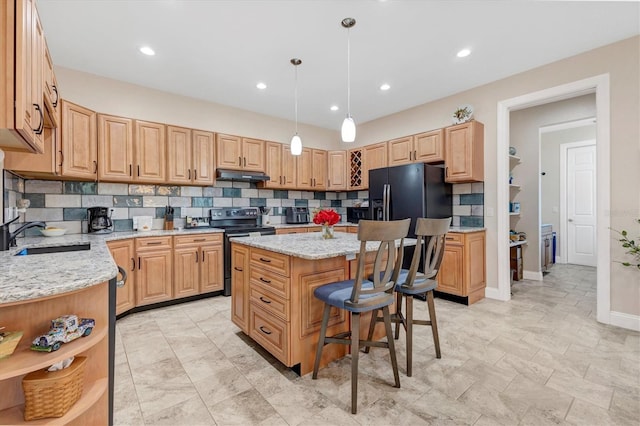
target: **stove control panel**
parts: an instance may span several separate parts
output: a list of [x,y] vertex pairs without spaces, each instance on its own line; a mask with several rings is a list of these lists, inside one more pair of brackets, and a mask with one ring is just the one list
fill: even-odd
[[210,209],[209,214],[210,220],[236,219],[257,218],[259,214],[258,208],[238,208],[227,207],[223,208],[216,208]]

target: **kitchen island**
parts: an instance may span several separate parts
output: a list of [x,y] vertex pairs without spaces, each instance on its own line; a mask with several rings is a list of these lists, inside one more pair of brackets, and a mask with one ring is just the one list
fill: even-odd
[[[303,375],[312,371],[322,318],[323,304],[312,295],[315,289],[328,283],[355,278],[357,264],[356,258],[361,246],[355,233],[336,233],[334,239],[323,239],[319,233],[296,234],[238,238],[232,240],[232,322],[284,364]],[[350,330],[350,319],[344,310],[332,309],[327,334],[332,335]],[[347,350],[345,345],[328,345],[323,350],[321,366],[344,356]],[[369,242],[367,246],[366,273],[372,273],[378,242]],[[369,330],[370,314],[361,316],[361,334]],[[376,336],[384,336],[384,331],[382,322],[376,330]],[[405,239],[405,245],[415,245],[415,239]]]

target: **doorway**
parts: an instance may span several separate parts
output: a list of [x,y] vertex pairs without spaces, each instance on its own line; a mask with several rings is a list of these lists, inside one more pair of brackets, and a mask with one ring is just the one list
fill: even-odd
[[[505,100],[498,103],[497,120],[497,206],[509,205],[509,159],[508,155],[509,139],[509,111],[531,107],[570,98],[589,93],[596,93],[597,144],[596,148],[597,196],[596,201],[597,301],[597,321],[610,324],[610,258],[609,217],[606,213],[610,207],[609,189],[610,185],[610,117],[609,74],[603,74],[598,76]],[[510,300],[509,229],[509,213],[507,209],[497,208],[498,292],[490,296],[503,300]]]

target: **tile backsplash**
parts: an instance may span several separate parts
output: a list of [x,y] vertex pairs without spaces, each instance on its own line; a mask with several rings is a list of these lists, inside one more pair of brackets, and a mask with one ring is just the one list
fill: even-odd
[[[368,199],[368,191],[332,192],[317,192],[293,190],[258,189],[254,183],[220,181],[211,187],[156,185],[39,180],[26,180],[4,170],[4,220],[8,221],[20,213],[20,222],[31,221],[45,221],[48,225],[65,227],[69,233],[86,232],[86,216],[88,207],[101,206],[111,208],[115,231],[131,230],[134,216],[154,216],[154,228],[162,228],[165,206],[172,206],[175,210],[174,226],[183,225],[185,216],[206,217],[210,207],[271,207],[269,221],[273,224],[285,223],[285,207],[306,206],[312,208],[333,208],[346,219],[346,209]],[[469,184],[457,184],[453,186],[453,226],[483,227],[483,183]],[[30,205],[25,212],[16,212],[17,201],[21,199],[30,200]],[[36,229],[26,230],[27,235],[40,235]]]

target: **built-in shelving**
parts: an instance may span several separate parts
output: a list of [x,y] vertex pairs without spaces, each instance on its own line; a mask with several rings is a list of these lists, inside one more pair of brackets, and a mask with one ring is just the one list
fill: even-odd
[[510,164],[511,163],[512,163],[516,164],[521,162],[521,158],[517,156],[511,155],[509,155]]
[[527,240],[524,240],[520,241],[511,241],[510,243],[510,247],[514,247],[518,246],[527,245],[528,243],[528,241]]
[[509,185],[510,189],[515,189],[520,190],[521,188],[521,186],[516,184],[511,184]]

